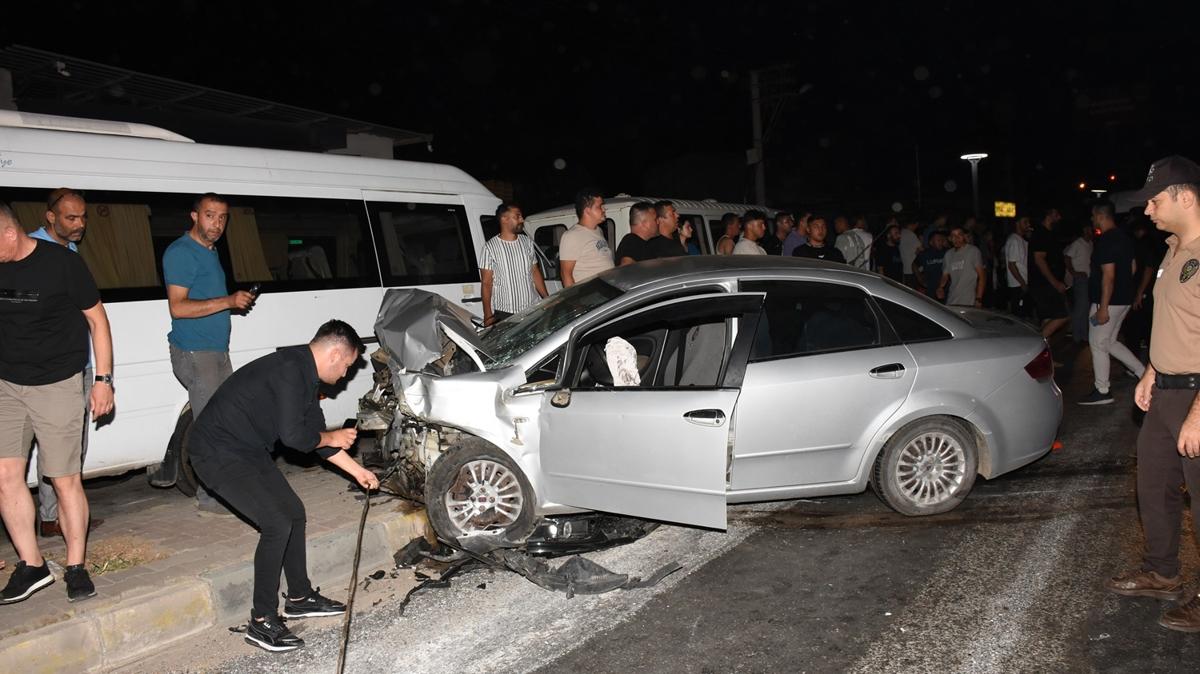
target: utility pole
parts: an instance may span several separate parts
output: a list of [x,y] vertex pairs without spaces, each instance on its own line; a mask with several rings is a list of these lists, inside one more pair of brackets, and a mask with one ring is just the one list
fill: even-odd
[[752,111],[752,134],[753,146],[747,156],[748,163],[755,165],[755,203],[764,206],[766,202],[765,187],[765,165],[763,149],[763,129],[759,70],[751,70],[750,75],[751,105]]
[[[752,118],[752,147],[746,152],[747,164],[755,167],[755,202],[766,206],[765,159],[765,146],[778,115],[787,101],[807,93],[813,87],[810,83],[797,88],[791,72],[793,68],[789,65],[780,65],[750,71],[750,98]],[[764,120],[764,106],[770,106],[770,114]]]

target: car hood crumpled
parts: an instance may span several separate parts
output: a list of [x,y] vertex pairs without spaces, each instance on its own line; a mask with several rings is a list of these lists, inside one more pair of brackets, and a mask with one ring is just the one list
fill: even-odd
[[446,358],[450,347],[448,340],[469,355],[481,372],[486,369],[479,354],[487,354],[473,326],[470,312],[437,294],[419,289],[394,289],[386,291],[373,330],[396,369],[414,372],[422,371],[431,364]]

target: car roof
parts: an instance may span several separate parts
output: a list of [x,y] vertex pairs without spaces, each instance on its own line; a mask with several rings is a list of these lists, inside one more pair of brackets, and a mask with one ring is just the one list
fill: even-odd
[[862,282],[879,282],[879,276],[843,264],[814,259],[771,256],[740,256],[700,255],[652,260],[614,268],[599,275],[603,280],[625,291],[633,290],[650,284],[668,281],[685,281],[690,278],[703,279],[746,275],[768,275],[772,273],[792,273],[798,271],[819,271],[821,275],[833,279]]

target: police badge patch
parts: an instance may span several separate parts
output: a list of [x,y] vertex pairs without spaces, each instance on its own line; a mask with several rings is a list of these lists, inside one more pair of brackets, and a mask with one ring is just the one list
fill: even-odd
[[1188,260],[1183,266],[1180,273],[1180,283],[1185,283],[1193,277],[1200,268],[1200,261],[1194,258]]

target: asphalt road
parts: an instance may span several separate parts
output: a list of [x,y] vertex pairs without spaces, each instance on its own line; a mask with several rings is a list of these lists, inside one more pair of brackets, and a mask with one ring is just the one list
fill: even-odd
[[[1115,384],[1116,405],[1081,409],[1072,403],[1091,383],[1069,380],[1067,416],[1060,435],[1064,449],[997,481],[980,482],[962,507],[942,516],[912,519],[888,511],[872,494],[731,508],[727,533],[665,526],[638,543],[588,556],[615,571],[643,575],[674,559],[685,567],[654,588],[571,598],[543,590],[513,574],[476,571],[454,579],[449,588],[423,590],[401,614],[395,600],[381,601],[355,621],[346,671],[365,672],[962,672],[1195,672],[1200,661],[1200,637],[1161,629],[1155,622],[1166,602],[1121,598],[1101,590],[1102,579],[1137,562],[1141,539],[1134,503],[1134,424],[1131,413],[1132,379]],[[235,672],[330,672],[337,660],[338,620],[304,624],[305,650],[278,656],[251,650],[236,635],[206,635],[224,648],[206,647],[203,659],[175,656],[155,660],[157,670],[198,668]],[[1198,564],[1189,528],[1184,572],[1195,578]]]

